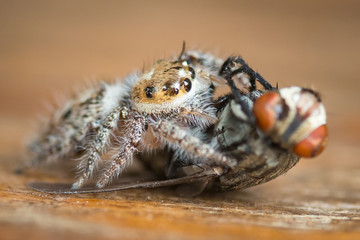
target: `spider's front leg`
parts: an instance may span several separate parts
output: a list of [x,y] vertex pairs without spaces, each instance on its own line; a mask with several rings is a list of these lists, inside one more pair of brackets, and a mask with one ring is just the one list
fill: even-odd
[[81,170],[80,175],[78,179],[72,186],[73,190],[79,188],[85,184],[87,180],[91,177],[93,171],[96,166],[98,161],[100,158],[99,154],[100,154],[106,149],[106,145],[109,141],[112,131],[117,128],[117,125],[120,117],[123,119],[127,117],[128,113],[128,109],[124,106],[118,106],[107,115],[101,123],[96,131],[96,135],[89,145],[89,147],[86,152],[82,159],[81,163],[78,165]]
[[128,120],[129,122],[122,127],[123,131],[122,141],[120,141],[121,146],[118,153],[113,157],[111,162],[97,182],[96,185],[98,188],[102,188],[108,184],[114,177],[119,175],[127,166],[131,164],[134,154],[138,151],[138,147],[141,141],[146,130],[146,119],[141,116],[133,116]]
[[234,167],[237,165],[237,161],[233,158],[225,155],[217,151],[211,146],[203,142],[199,139],[190,134],[188,131],[167,120],[162,120],[152,125],[153,130],[156,135],[165,142],[173,146],[177,146],[181,148],[191,155],[192,157],[196,158],[205,159],[200,162],[193,162],[193,164],[202,164],[204,163],[210,166],[217,167],[221,168],[219,175]]

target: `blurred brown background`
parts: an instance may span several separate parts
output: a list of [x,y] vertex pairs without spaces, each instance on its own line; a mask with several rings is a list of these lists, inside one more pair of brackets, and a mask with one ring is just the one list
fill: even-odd
[[[84,83],[86,78],[108,79],[124,76],[157,59],[179,53],[183,39],[189,48],[200,48],[226,57],[232,54],[241,54],[249,64],[274,85],[277,81],[280,87],[295,85],[314,88],[320,92],[328,112],[330,140],[327,150],[318,158],[311,160],[304,160],[284,177],[251,191],[263,191],[288,184],[293,176],[300,176],[301,181],[308,178],[316,179],[320,173],[328,172],[333,173],[326,177],[320,188],[336,189],[340,195],[337,204],[351,204],[350,228],[344,230],[359,230],[360,199],[359,195],[360,185],[360,125],[360,96],[359,61],[360,51],[360,5],[359,1],[214,1],[180,1],[0,1],[0,132],[0,154],[3,174],[1,178],[3,191],[20,188],[27,192],[24,181],[11,174],[11,170],[19,159],[23,141],[34,129],[28,124],[44,111],[43,102],[52,101],[55,92],[68,92]],[[17,226],[17,220],[7,220],[5,209],[8,205],[0,202],[0,221],[8,224],[7,232],[11,235]],[[12,181],[18,181],[18,185],[12,185]],[[324,182],[333,183],[328,186]]]

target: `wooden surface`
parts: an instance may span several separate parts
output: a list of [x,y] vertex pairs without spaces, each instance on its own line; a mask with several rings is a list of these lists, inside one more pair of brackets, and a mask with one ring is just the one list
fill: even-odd
[[[360,17],[359,4],[355,1],[305,1],[289,3],[285,1],[225,1],[213,2],[177,1],[172,3],[154,1],[123,4],[119,1],[94,2],[86,1],[0,1],[0,239],[200,239],[360,239],[360,120],[359,93]],[[115,193],[76,195],[51,195],[38,193],[28,189],[25,183],[36,180],[58,182],[73,181],[69,173],[33,169],[17,176],[13,171],[26,156],[23,143],[36,129],[30,122],[45,111],[41,103],[51,101],[55,92],[67,92],[83,84],[85,78],[109,79],[116,76],[120,77],[157,59],[178,52],[184,39],[190,47],[198,47],[216,52],[225,57],[231,54],[240,54],[271,83],[279,83],[280,87],[294,85],[313,87],[321,92],[328,114],[330,141],[327,150],[317,159],[303,160],[292,170],[272,182],[243,191],[220,193],[207,193],[195,198],[179,198],[173,189],[129,190]]]

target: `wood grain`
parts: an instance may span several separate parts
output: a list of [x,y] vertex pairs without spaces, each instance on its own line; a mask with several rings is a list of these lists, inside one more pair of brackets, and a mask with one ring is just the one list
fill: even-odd
[[[77,1],[2,1],[0,9],[0,233],[0,239],[206,239],[360,239],[360,109],[358,105],[360,101],[358,73],[360,49],[360,7],[357,1],[306,1],[298,2],[276,1],[210,1],[205,3],[192,1],[171,2],[161,1],[137,1],[125,4],[119,1],[99,2]],[[315,88],[321,92],[328,114],[330,137],[329,146],[319,158],[308,160],[304,159],[284,176],[263,185],[242,191],[218,193],[208,192],[195,198],[178,197],[175,190],[170,188],[125,190],[119,192],[96,194],[58,195],[45,194],[30,190],[26,185],[29,181],[72,182],[74,177],[68,172],[55,170],[58,166],[51,165],[46,168],[29,170],[20,175],[13,172],[28,156],[24,150],[24,142],[37,129],[28,123],[40,113],[44,113],[41,101],[50,101],[57,90],[67,92],[84,84],[84,77],[107,79],[125,75],[159,58],[178,52],[184,39],[190,45],[220,52],[222,56],[239,53],[269,81],[283,86],[298,85]]]

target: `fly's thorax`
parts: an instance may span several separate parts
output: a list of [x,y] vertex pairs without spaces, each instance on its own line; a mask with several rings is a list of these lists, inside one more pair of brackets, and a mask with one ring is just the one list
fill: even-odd
[[151,114],[154,113],[168,113],[178,109],[178,108],[187,106],[194,98],[195,101],[197,96],[205,91],[208,91],[210,84],[210,80],[207,81],[197,74],[196,70],[185,61],[166,61],[162,60],[157,62],[152,68],[144,72],[135,83],[132,92],[132,96],[133,106],[135,110],[141,113]]

